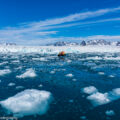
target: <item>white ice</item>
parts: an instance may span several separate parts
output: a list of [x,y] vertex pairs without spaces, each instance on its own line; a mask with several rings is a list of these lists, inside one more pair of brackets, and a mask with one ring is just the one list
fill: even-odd
[[[120,99],[120,88],[116,88],[108,92],[104,93],[98,92],[94,92],[90,94],[87,98],[87,99],[91,101],[91,103],[95,106],[97,106],[109,103],[118,99]],[[89,94],[89,89],[85,90],[84,89],[83,87],[84,92],[87,93],[88,92]]]
[[16,86],[16,89],[23,89],[25,87],[21,86]]
[[13,115],[17,117],[21,117],[31,115],[37,115],[35,114],[41,115],[46,113],[49,107],[49,105],[52,101],[52,96],[50,92],[37,90],[35,89],[28,89],[26,90],[25,90],[19,93],[14,96],[0,102],[1,106],[7,110],[9,112],[7,113],[12,113]]
[[67,76],[65,77],[73,77],[74,75],[70,73],[65,75]]
[[36,77],[36,75],[35,71],[31,68],[29,69],[27,69],[26,72],[20,75],[15,76],[18,78],[28,78],[31,77],[29,78]]
[[87,94],[91,94],[94,93],[98,91],[94,86],[88,86],[90,87],[86,87],[82,89],[82,93],[83,92]]
[[42,57],[40,58],[32,58],[32,60],[39,61],[48,61],[46,58]]
[[2,69],[4,70],[0,70],[0,76],[3,76],[7,74],[11,73],[10,69]]
[[104,113],[106,113],[106,115],[111,116],[115,115],[115,112],[112,110],[108,110]]
[[94,106],[96,106],[109,103],[111,101],[108,97],[108,93],[103,93],[98,92],[94,93],[87,97],[88,100],[92,100],[90,101],[92,102]]
[[120,96],[120,88],[117,88],[112,90],[113,94],[117,94],[116,95]]
[[111,46],[113,45],[109,46],[63,46],[59,47],[53,46],[2,46],[4,45],[0,46],[0,53],[9,53],[7,52],[11,53],[9,52],[16,53],[36,53],[47,54],[45,53],[50,54],[58,54],[61,50],[66,52],[67,53],[87,53],[94,52],[105,53],[103,52],[107,53],[105,52],[111,53],[115,53],[120,51],[120,47],[118,46]]
[[15,86],[15,83],[9,83],[8,85],[9,87],[14,86]]
[[1,64],[0,62],[0,66],[7,64],[9,62],[2,62]]
[[102,72],[98,72],[99,75],[104,75],[106,73]]

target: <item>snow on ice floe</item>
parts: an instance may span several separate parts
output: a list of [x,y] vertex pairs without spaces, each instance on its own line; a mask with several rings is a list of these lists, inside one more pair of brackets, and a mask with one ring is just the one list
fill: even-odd
[[31,68],[29,69],[27,69],[26,72],[20,75],[15,76],[18,78],[28,78],[31,77],[29,78],[36,77],[36,75],[35,71]]
[[9,83],[8,85],[9,87],[14,86],[15,86],[15,83]]
[[0,66],[7,64],[9,62],[2,62],[1,64],[0,62]]
[[120,88],[115,88],[117,89],[113,89],[112,92],[117,95],[120,96]]
[[21,86],[16,86],[16,89],[23,89],[25,87]]
[[109,103],[118,99],[120,99],[120,88],[116,88],[111,91],[103,93],[99,92],[94,86],[88,86],[90,87],[86,87],[82,89],[83,92],[87,94],[91,94],[88,96],[87,95],[87,99],[90,100],[93,105],[93,106],[97,106]]
[[105,75],[105,73],[103,72],[98,72],[99,75]]
[[0,76],[3,76],[12,72],[11,71],[10,69],[2,69],[4,70],[0,70]]
[[87,94],[91,94],[94,93],[98,91],[94,86],[88,86],[90,87],[86,87],[82,89],[82,93],[83,92]]
[[32,58],[32,60],[39,61],[48,61],[46,58],[42,57],[40,58]]
[[7,110],[7,112],[12,114],[17,117],[21,117],[31,115],[37,115],[35,114],[41,115],[46,113],[49,107],[49,105],[52,101],[53,98],[51,93],[47,91],[42,91],[34,89],[29,89],[25,90],[19,93],[14,96],[0,102],[1,106]]
[[91,101],[92,102],[94,106],[96,106],[109,103],[110,101],[110,99],[108,97],[108,93],[103,93],[98,92],[94,93],[87,97],[87,99]]
[[104,113],[108,116],[112,116],[115,115],[115,112],[112,110],[108,110]]
[[65,75],[67,76],[65,77],[73,77],[74,75],[70,73]]
[[114,75],[109,75],[108,77],[112,78],[116,77]]

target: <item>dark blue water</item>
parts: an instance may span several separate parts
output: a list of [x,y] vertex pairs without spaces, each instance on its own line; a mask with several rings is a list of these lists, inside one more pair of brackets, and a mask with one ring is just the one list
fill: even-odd
[[[26,89],[34,89],[50,91],[53,95],[54,99],[50,106],[49,110],[43,115],[37,115],[25,116],[18,119],[23,120],[83,120],[81,119],[90,120],[120,120],[120,98],[107,104],[100,105],[96,107],[87,99],[87,94],[81,92],[81,89],[88,86],[92,86],[96,87],[99,91],[103,93],[108,92],[115,88],[120,88],[120,60],[115,58],[120,56],[119,52],[115,54],[106,53],[102,54],[98,53],[76,54],[69,54],[66,56],[61,58],[56,55],[51,55],[29,54],[14,54],[8,53],[10,54],[0,54],[0,63],[6,62],[0,65],[0,70],[9,69],[11,73],[0,76],[0,101],[8,98]],[[32,77],[20,79],[16,78],[16,76],[21,74],[25,72],[28,68],[32,68],[35,72],[37,76],[33,78]],[[8,115],[5,109],[0,106],[0,116],[13,116],[12,114]],[[106,115],[106,110],[113,110],[115,115]],[[8,86],[9,83],[15,83],[15,86]],[[16,89],[17,86],[21,86],[24,88]],[[72,74],[74,76],[65,76],[68,74]],[[109,60],[104,57],[110,58],[114,58]],[[99,72],[105,73],[100,75]],[[97,57],[102,58],[97,60]],[[112,75],[114,77],[109,77]]]

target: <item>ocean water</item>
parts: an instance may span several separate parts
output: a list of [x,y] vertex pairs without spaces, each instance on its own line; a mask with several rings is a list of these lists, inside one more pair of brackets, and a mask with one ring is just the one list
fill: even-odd
[[[63,57],[58,57],[57,54],[49,54],[27,53],[1,53],[0,56],[0,117],[7,116],[14,116],[21,120],[120,120],[120,58],[120,53],[97,53],[93,52],[91,53],[70,53]],[[37,94],[40,93],[40,95]]]

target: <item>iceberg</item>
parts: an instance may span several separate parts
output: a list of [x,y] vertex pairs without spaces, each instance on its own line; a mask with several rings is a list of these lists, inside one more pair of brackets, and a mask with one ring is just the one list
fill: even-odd
[[52,102],[53,98],[51,93],[47,91],[42,91],[34,89],[28,89],[26,90],[25,90],[19,93],[14,96],[2,101],[0,101],[1,106],[6,109],[8,114],[12,114],[16,117],[21,117],[31,115],[37,115],[35,114],[41,115],[46,113],[49,107],[49,104]]
[[4,70],[0,70],[0,76],[3,76],[12,72],[8,69],[2,69]]
[[86,87],[82,89],[82,93],[83,92],[87,94],[91,94],[94,93],[98,91],[94,86],[88,86],[90,87]]
[[118,99],[120,99],[120,88],[116,88],[111,91],[104,93],[98,92],[95,88],[89,89],[89,87],[85,87],[87,88],[83,88],[83,91],[88,94],[90,93],[89,97],[88,95],[87,97],[88,101],[89,99],[93,105],[93,106],[97,106],[109,103]]
[[25,78],[32,77],[36,77],[36,75],[35,71],[31,68],[29,69],[27,69],[26,72],[20,75],[16,76],[18,78]]

